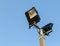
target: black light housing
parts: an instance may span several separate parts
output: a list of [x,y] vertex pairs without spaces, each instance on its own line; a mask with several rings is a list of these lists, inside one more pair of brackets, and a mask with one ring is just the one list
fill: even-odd
[[32,7],[31,9],[26,12],[25,13],[26,16],[29,23],[29,27],[33,26],[34,21],[36,24],[40,21],[40,18],[36,9],[34,8],[36,7]]
[[52,32],[53,23],[48,23],[48,24],[42,27],[43,31],[43,33],[46,35],[50,35],[48,34]]

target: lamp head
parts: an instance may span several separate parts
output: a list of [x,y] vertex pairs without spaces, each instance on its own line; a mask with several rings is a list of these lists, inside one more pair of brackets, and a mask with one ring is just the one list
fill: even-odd
[[34,21],[36,24],[40,21],[40,18],[36,9],[34,8],[36,7],[32,7],[31,9],[26,12],[25,13],[27,19],[29,24],[29,27],[33,26]]
[[46,35],[50,35],[48,34],[52,32],[53,23],[48,23],[48,24],[42,27],[43,31],[43,33]]

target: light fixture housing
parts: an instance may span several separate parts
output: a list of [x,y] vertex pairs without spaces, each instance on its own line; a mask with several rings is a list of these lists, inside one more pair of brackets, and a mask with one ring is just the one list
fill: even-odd
[[53,23],[48,23],[48,24],[42,27],[44,35],[50,35],[48,34],[52,32]]
[[34,8],[36,7],[32,7],[31,9],[26,12],[25,13],[27,19],[29,23],[29,27],[33,26],[34,21],[36,24],[40,21],[40,18],[36,9]]

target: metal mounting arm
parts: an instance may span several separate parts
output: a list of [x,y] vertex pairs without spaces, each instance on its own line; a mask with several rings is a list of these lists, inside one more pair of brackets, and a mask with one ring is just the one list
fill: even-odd
[[42,28],[40,28],[35,24],[33,24],[36,28],[40,30]]

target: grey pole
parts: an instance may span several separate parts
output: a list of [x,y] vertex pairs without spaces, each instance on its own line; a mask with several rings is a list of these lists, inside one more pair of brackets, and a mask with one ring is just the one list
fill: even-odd
[[40,35],[39,38],[40,42],[40,46],[46,46],[46,41],[44,37],[43,30],[43,29],[38,30],[40,31]]
[[34,22],[34,26],[40,31],[38,31],[39,35],[40,46],[46,46],[46,41],[44,37],[43,30],[44,29],[39,28]]

